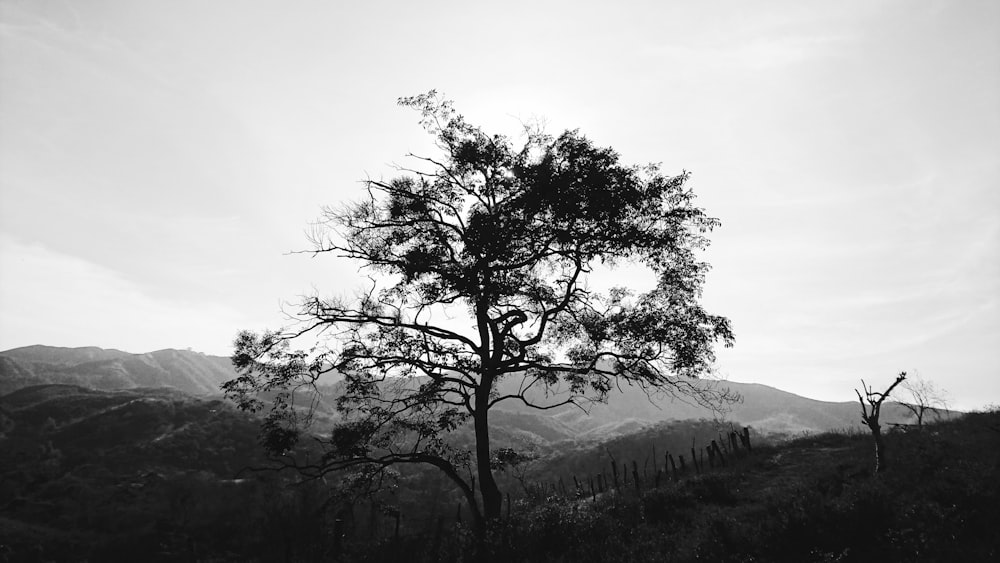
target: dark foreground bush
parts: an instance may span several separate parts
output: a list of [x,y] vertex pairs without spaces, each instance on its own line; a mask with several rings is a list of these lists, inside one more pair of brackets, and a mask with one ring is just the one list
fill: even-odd
[[[553,497],[515,507],[515,517],[494,529],[482,543],[470,533],[450,534],[446,541],[419,542],[424,548],[406,551],[406,561],[704,561],[736,562],[765,561],[1000,561],[1000,538],[995,529],[1000,516],[1000,413],[993,411],[929,426],[922,432],[892,433],[885,440],[894,461],[890,470],[876,477],[872,473],[869,438],[865,435],[816,437],[761,451],[736,465],[638,494],[631,492],[591,500]],[[360,560],[392,560],[401,553],[383,545],[355,555]]]

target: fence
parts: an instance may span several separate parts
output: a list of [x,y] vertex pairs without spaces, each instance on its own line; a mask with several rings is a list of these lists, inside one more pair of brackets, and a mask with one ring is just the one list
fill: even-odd
[[[745,427],[740,431],[732,430],[727,434],[718,433],[717,439],[713,439],[699,447],[693,442],[691,448],[683,453],[666,451],[659,458],[652,445],[652,473],[647,460],[642,466],[635,460],[620,463],[612,457],[609,464],[582,477],[576,474],[533,484],[532,496],[545,498],[556,497],[596,503],[601,498],[630,495],[641,496],[643,492],[660,487],[669,482],[681,482],[687,478],[732,466],[754,452],[749,428]],[[332,545],[334,553],[340,553],[346,544],[360,541],[369,545],[380,542],[390,542],[392,553],[403,554],[409,540],[419,535],[430,553],[438,553],[456,540],[456,531],[471,528],[471,519],[463,502],[458,502],[453,516],[438,514],[419,522],[402,523],[405,515],[394,509],[373,502],[368,505],[353,506],[332,521]],[[507,493],[504,499],[504,517],[509,521],[518,515],[513,512],[511,494]],[[401,534],[401,524],[405,528]]]
[[724,468],[751,454],[753,450],[749,428],[745,427],[739,432],[732,430],[726,436],[719,432],[718,439],[714,439],[700,448],[693,443],[689,451],[684,453],[666,451],[662,458],[662,466],[653,446],[652,456],[646,457],[653,460],[652,477],[648,470],[648,461],[643,464],[641,472],[637,461],[619,463],[612,457],[609,466],[588,474],[582,479],[577,475],[572,475],[573,491],[569,491],[563,478],[535,484],[536,490],[531,492],[537,496],[560,496],[566,498],[589,498],[595,502],[599,496],[610,494],[624,494],[630,490],[640,495],[643,489],[658,488],[669,480],[680,481],[688,476],[701,474],[717,468]]

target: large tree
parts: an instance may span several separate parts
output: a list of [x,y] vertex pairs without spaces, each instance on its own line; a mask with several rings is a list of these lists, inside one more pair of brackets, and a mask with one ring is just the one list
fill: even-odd
[[[489,410],[508,400],[543,409],[604,399],[613,386],[625,383],[713,404],[722,396],[694,380],[710,371],[715,341],[732,344],[729,320],[706,312],[698,302],[708,265],[695,255],[708,244],[706,234],[720,223],[695,205],[687,174],[663,175],[656,166],[624,166],[615,150],[599,147],[574,130],[554,136],[528,129],[521,144],[471,125],[434,91],[400,100],[401,105],[418,110],[441,155],[413,157],[413,168],[397,167],[398,178],[366,181],[365,197],[343,207],[325,208],[310,251],[355,261],[367,273],[371,284],[354,299],[304,298],[294,328],[260,334],[242,332],[236,339],[233,360],[240,376],[224,385],[225,392],[246,410],[266,410],[262,436],[274,453],[288,453],[305,430],[309,412],[293,405],[297,388],[312,386],[323,373],[336,372],[345,378],[336,403],[342,418],[322,440],[325,453],[319,461],[289,463],[314,476],[350,467],[386,467],[401,463],[427,463],[440,469],[462,490],[480,528],[501,514],[501,496],[494,474],[507,450],[490,448]],[[606,279],[627,265],[626,286],[640,266],[651,276],[645,292],[616,287],[601,290],[590,278]],[[471,419],[475,437],[474,451],[460,451],[446,435]],[[304,352],[294,348],[308,332],[319,344]]]

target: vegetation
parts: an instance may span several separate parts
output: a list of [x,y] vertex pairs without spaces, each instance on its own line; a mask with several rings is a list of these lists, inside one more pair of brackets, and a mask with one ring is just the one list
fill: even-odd
[[946,392],[933,382],[917,375],[907,377],[901,388],[907,393],[906,399],[899,402],[915,416],[918,429],[922,429],[926,413],[933,413],[939,418],[947,409]]
[[354,545],[346,549],[346,561],[392,560],[404,553],[407,561],[465,561],[475,552],[485,561],[715,561],[726,562],[773,561],[995,561],[1000,554],[1000,540],[992,529],[1000,518],[1000,486],[994,477],[1000,469],[1000,411],[995,409],[932,425],[925,433],[890,432],[884,439],[894,452],[893,470],[876,479],[872,474],[868,440],[863,434],[824,434],[754,449],[754,454],[729,467],[676,482],[668,482],[637,495],[628,491],[591,500],[554,494],[542,499],[524,501],[514,507],[517,514],[492,533],[489,544],[478,553],[475,541],[458,533],[442,541],[431,533],[417,537],[387,538],[377,545]]
[[876,474],[885,469],[887,464],[885,447],[881,430],[880,420],[881,410],[884,402],[889,396],[893,389],[906,379],[906,372],[901,372],[890,386],[883,392],[876,392],[862,380],[863,398],[861,392],[855,390],[861,406],[862,421],[870,430],[874,439],[874,470]]
[[[1000,413],[997,409],[927,424],[923,432],[888,431],[883,438],[893,453],[893,466],[874,479],[869,437],[861,432],[820,434],[772,444],[754,433],[753,454],[732,455],[736,462],[697,472],[689,461],[687,473],[657,479],[652,459],[688,452],[693,438],[699,447],[730,428],[710,420],[667,423],[604,440],[538,443],[528,460],[514,460],[496,473],[512,501],[484,542],[477,542],[460,491],[431,467],[401,466],[393,475],[356,473],[302,484],[296,475],[240,470],[266,464],[257,445],[258,423],[219,400],[194,399],[174,391],[150,389],[104,392],[65,386],[41,386],[0,396],[0,561],[471,561],[800,561],[997,560],[1000,540],[992,530],[1000,515]],[[629,465],[628,486],[591,495],[590,482],[601,471],[611,479],[610,459]],[[513,441],[520,432],[497,426],[494,434]],[[303,441],[296,455],[318,454]],[[631,471],[634,460],[641,483],[637,493]],[[473,440],[473,428],[457,433],[464,440]]]
[[[493,472],[501,461],[490,435],[490,411],[501,403],[517,403],[540,410],[599,401],[616,385],[627,383],[712,404],[728,398],[722,390],[689,383],[710,369],[715,341],[732,344],[729,320],[706,312],[698,302],[708,265],[695,254],[708,244],[706,234],[720,223],[696,206],[686,173],[667,177],[655,166],[627,166],[611,148],[600,148],[574,130],[555,137],[531,130],[522,145],[469,124],[444,100],[434,93],[399,100],[401,105],[417,110],[442,155],[415,158],[418,169],[400,169],[400,178],[367,181],[367,198],[339,209],[327,208],[308,252],[352,260],[371,273],[369,290],[353,300],[308,297],[298,313],[302,325],[285,332],[240,333],[233,358],[240,375],[225,385],[226,394],[247,412],[264,411],[265,444],[274,455],[289,452],[305,432],[312,415],[295,407],[297,395],[328,373],[341,374],[347,382],[337,399],[342,418],[323,441],[324,455],[305,464],[283,459],[313,479],[346,469],[385,468],[406,463],[426,464],[442,471],[463,493],[478,531],[501,516],[503,495]],[[624,286],[602,291],[589,283],[597,272],[628,264],[644,267],[655,287],[639,294]],[[447,436],[469,420],[474,428],[474,441],[468,449],[458,448]],[[319,348],[299,351],[292,346],[305,335],[321,335]]]

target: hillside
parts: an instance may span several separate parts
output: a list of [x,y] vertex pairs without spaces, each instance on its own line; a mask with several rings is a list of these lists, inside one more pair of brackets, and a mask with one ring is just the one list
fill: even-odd
[[[752,427],[759,432],[784,434],[811,433],[861,427],[858,402],[826,402],[807,398],[764,385],[726,381],[698,380],[693,385],[727,388],[740,396],[741,400],[728,406],[720,413],[693,403],[683,397],[673,397],[667,394],[649,396],[639,387],[627,386],[610,391],[607,403],[590,405],[588,413],[570,405],[546,411],[537,411],[516,402],[499,403],[498,408],[509,412],[534,413],[551,418],[561,426],[573,429],[574,436],[580,439],[603,439],[657,423],[683,420],[718,419]],[[887,403],[884,408],[883,420],[888,422],[913,423],[913,415],[899,404]],[[546,398],[540,394],[532,399],[539,404],[545,404]],[[846,394],[852,393],[850,389],[845,389]]]
[[[212,553],[223,554],[230,550],[246,548],[239,544],[256,533],[278,546],[281,542],[261,529],[266,514],[280,510],[284,486],[271,474],[233,480],[244,467],[265,464],[256,439],[257,423],[220,400],[198,400],[170,388],[134,389],[108,392],[67,385],[47,385],[22,389],[0,398],[0,532],[0,561],[119,561],[188,559],[200,542],[213,542]],[[273,507],[263,500],[266,496],[276,500]]]
[[54,384],[74,385],[97,390],[113,390],[149,387],[168,387],[193,395],[218,395],[221,383],[236,376],[229,358],[205,355],[195,352],[169,349],[143,354],[135,354],[92,347],[78,348],[63,348],[38,345],[0,352],[0,396],[33,385]]
[[[892,432],[885,439],[891,465],[883,474],[873,475],[872,437],[863,433],[826,433],[779,444],[758,443],[753,452],[730,459],[726,467],[689,471],[655,480],[643,473],[640,458],[638,487],[629,474],[622,472],[623,486],[594,494],[586,472],[580,473],[583,485],[576,491],[570,474],[538,474],[528,496],[514,502],[511,515],[481,547],[467,533],[441,533],[426,525],[399,540],[384,532],[380,543],[356,533],[341,551],[344,561],[467,561],[476,553],[483,561],[573,562],[791,562],[997,561],[1000,556],[1000,537],[994,532],[1000,513],[1000,411],[964,415],[927,426],[924,431]],[[606,467],[592,467],[590,475],[603,470],[605,480],[612,476]],[[638,441],[628,435],[616,445]]]
[[[196,399],[169,387],[104,391],[66,385],[46,385],[21,389],[0,399],[0,560],[125,560],[310,561],[328,558],[337,545],[331,534],[336,520],[345,521],[344,545],[356,560],[395,560],[400,547],[411,560],[458,560],[472,548],[466,535],[455,535],[454,520],[461,496],[434,468],[404,466],[386,474],[327,475],[324,480],[300,485],[294,472],[247,472],[242,469],[269,465],[256,442],[257,422],[219,399]],[[700,447],[729,427],[712,421],[660,422],[602,440],[577,436],[557,419],[527,413],[499,412],[494,421],[495,444],[537,454],[537,460],[497,475],[512,498],[517,525],[505,533],[519,541],[496,546],[501,560],[657,560],[662,554],[680,560],[742,560],[734,554],[755,554],[753,560],[807,561],[843,553],[859,554],[842,560],[866,561],[867,554],[908,553],[929,542],[964,542],[958,552],[976,554],[992,548],[969,536],[1000,506],[997,484],[1000,421],[995,412],[932,425],[927,432],[888,435],[892,464],[903,475],[886,490],[870,477],[871,438],[862,433],[820,436],[775,447],[754,432],[755,454],[723,472],[663,481],[655,491],[649,491],[666,454],[686,455],[693,439]],[[621,465],[636,462],[644,489],[643,496],[582,505],[573,493],[577,477],[587,486],[602,473],[607,480],[611,458]],[[401,514],[399,545],[380,541],[394,525],[394,514]],[[318,454],[307,441],[294,455],[305,460]],[[453,437],[457,444],[471,437],[461,429]],[[381,482],[381,491],[369,497],[369,485]],[[795,547],[787,557],[780,551],[785,544]],[[821,536],[825,530],[835,534],[836,541]]]
[[[803,397],[764,385],[700,380],[693,385],[726,387],[743,397],[721,414],[665,393],[648,397],[640,388],[627,386],[611,391],[607,403],[590,405],[588,413],[570,405],[542,412],[511,401],[500,403],[494,417],[498,427],[511,433],[504,440],[513,443],[551,443],[566,439],[585,442],[597,442],[661,423],[682,420],[719,419],[754,428],[758,432],[790,435],[860,427],[858,405],[854,402],[826,402]],[[0,352],[0,396],[33,385],[61,384],[106,391],[143,388],[171,388],[193,396],[218,396],[220,384],[236,376],[228,358],[178,350],[164,350],[143,354],[135,354],[93,347],[69,348],[31,346]],[[327,424],[338,417],[329,398],[336,395],[341,384],[331,377],[321,388],[327,399],[318,404],[322,412],[317,420]],[[899,405],[887,404],[884,413],[886,422],[912,422],[912,415]],[[539,391],[530,398],[541,405],[553,400]],[[516,377],[511,377],[503,385],[516,386]]]

